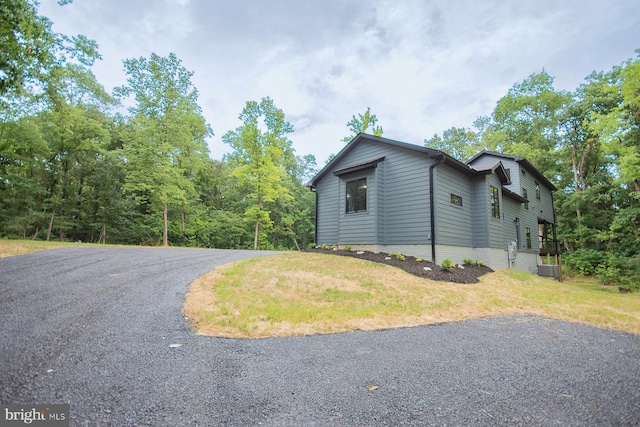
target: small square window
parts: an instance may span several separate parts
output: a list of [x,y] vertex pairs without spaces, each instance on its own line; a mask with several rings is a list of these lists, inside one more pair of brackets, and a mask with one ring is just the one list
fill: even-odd
[[463,206],[463,202],[462,197],[459,196],[451,193],[450,198],[452,204],[462,207]]

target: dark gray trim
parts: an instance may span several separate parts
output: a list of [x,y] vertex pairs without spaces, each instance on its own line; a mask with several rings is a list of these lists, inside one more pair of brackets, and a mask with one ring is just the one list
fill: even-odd
[[377,167],[378,163],[379,163],[385,159],[384,155],[383,157],[373,160],[365,162],[338,170],[336,170],[332,173],[336,176],[341,176],[350,173]]

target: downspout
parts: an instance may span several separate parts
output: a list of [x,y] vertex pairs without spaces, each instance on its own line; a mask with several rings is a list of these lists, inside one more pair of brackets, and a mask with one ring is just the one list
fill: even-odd
[[[439,161],[435,161],[429,168],[430,192],[430,214],[431,236],[431,243],[432,261],[435,265],[436,261],[435,234],[435,205],[434,198],[435,200],[434,189],[434,168],[438,165],[444,163],[446,159],[444,154],[440,154],[441,158]],[[436,156],[432,157],[435,159]]]

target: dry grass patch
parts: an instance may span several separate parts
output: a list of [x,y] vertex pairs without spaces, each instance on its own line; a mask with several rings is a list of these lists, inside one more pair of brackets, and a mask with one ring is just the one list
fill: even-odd
[[52,242],[25,240],[14,240],[0,239],[0,258],[21,255],[33,252],[58,248],[64,246],[76,245],[72,243]]
[[478,284],[465,285],[427,280],[410,275],[396,268],[352,258],[312,253],[292,253],[248,260],[218,268],[195,281],[186,296],[184,311],[199,334],[230,337],[259,337],[301,335],[412,326],[490,316],[520,313],[531,313],[636,333],[640,333],[640,294],[621,294],[615,289],[584,283],[561,283],[513,270],[504,270],[482,276]]

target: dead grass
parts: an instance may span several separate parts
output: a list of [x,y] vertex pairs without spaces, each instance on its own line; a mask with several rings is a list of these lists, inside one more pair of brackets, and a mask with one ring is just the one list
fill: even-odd
[[479,283],[466,285],[433,281],[416,277],[392,267],[351,258],[309,253],[288,253],[279,255],[248,260],[218,268],[193,282],[186,296],[184,311],[199,334],[232,337],[260,337],[316,334],[401,327],[456,321],[472,318],[522,313],[530,313],[640,334],[640,294],[620,294],[617,289],[584,282],[562,283],[513,270],[504,270],[482,276]]
[[33,241],[31,240],[14,240],[0,239],[0,258],[21,255],[33,252],[58,248],[64,246],[72,246],[76,243],[57,242]]

